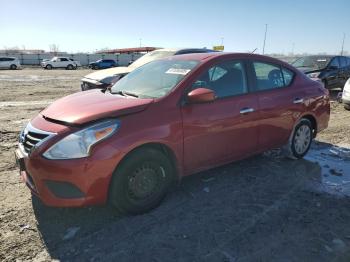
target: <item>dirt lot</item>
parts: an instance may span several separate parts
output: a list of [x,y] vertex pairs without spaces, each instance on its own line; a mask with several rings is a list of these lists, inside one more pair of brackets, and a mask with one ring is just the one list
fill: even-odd
[[0,261],[50,260],[71,261],[99,261],[103,260],[120,261],[350,261],[350,152],[350,113],[336,102],[332,102],[332,114],[329,128],[319,135],[306,159],[295,161],[285,159],[274,151],[186,178],[167,198],[159,208],[147,214],[133,217],[123,216],[108,207],[98,207],[75,209],[48,208],[41,204],[20,181],[13,156],[19,131],[26,122],[53,100],[79,90],[79,81],[89,70],[66,71],[60,70],[23,69],[18,71],[0,71],[0,238]]

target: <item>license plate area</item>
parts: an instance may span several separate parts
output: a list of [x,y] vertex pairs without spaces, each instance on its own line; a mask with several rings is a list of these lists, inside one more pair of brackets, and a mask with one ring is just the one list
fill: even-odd
[[21,171],[25,171],[26,169],[25,165],[24,156],[23,154],[20,150],[16,150],[15,153],[15,157],[16,165],[20,170]]

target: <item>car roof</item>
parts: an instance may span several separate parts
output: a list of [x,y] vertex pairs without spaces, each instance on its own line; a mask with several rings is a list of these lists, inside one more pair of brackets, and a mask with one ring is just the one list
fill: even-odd
[[284,67],[292,70],[295,71],[296,69],[288,63],[278,59],[271,57],[263,55],[248,53],[243,53],[223,52],[211,52],[207,53],[195,53],[180,55],[172,56],[167,58],[161,59],[164,60],[170,59],[175,60],[192,60],[199,61],[201,64],[210,60],[213,60],[219,57],[233,59],[246,59],[263,61],[263,62],[282,65]]
[[226,57],[251,59],[268,60],[272,62],[273,61],[280,63],[284,63],[285,64],[286,63],[278,59],[272,57],[256,54],[247,53],[219,52],[209,52],[207,53],[194,53],[179,55],[171,57],[171,59],[186,60],[194,60],[201,61],[213,59],[219,57]]
[[188,51],[194,51],[192,52],[199,51],[203,51],[214,52],[214,50],[203,48],[163,48],[159,49],[153,50],[156,51],[173,52],[175,53],[179,52]]

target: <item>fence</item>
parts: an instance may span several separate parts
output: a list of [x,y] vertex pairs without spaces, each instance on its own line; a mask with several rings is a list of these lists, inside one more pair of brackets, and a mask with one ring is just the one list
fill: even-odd
[[[112,59],[116,61],[119,66],[126,66],[132,61],[134,61],[143,55],[138,53],[133,53],[131,54],[69,54],[59,55],[65,57],[69,57],[80,62],[82,66],[87,66],[91,62],[96,61],[100,59]],[[22,65],[40,65],[40,62],[44,59],[51,59],[55,55],[42,53],[38,54],[33,54],[11,53],[3,53],[2,56],[17,57],[20,61]]]

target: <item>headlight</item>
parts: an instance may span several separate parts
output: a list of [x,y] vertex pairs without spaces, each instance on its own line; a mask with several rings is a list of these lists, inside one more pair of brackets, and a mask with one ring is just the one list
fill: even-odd
[[320,74],[320,72],[316,72],[314,73],[310,73],[306,75],[310,78],[318,78]]
[[114,84],[118,80],[120,76],[118,75],[113,75],[115,76],[110,76],[105,78],[99,81],[102,83],[107,84]]
[[43,155],[45,158],[52,159],[71,159],[87,157],[89,153],[92,146],[102,140],[110,136],[117,131],[121,123],[117,120],[107,120],[109,121],[102,122],[86,128],[77,132],[71,134],[67,136],[49,148]]

